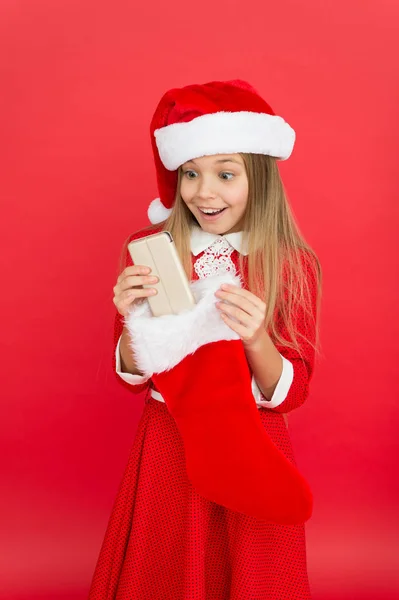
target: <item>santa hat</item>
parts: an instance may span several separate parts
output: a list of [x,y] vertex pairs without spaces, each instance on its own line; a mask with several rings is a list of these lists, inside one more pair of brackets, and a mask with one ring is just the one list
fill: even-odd
[[295,132],[283,118],[276,115],[270,106],[246,81],[235,80],[224,82],[218,81],[172,89],[165,93],[158,104],[151,122],[150,130],[158,183],[159,197],[150,204],[148,216],[151,223],[156,224],[165,220],[169,215],[174,203],[177,184],[177,168],[187,161],[201,156],[242,152],[262,154],[273,156],[280,160],[286,160],[291,155],[295,140]]
[[312,494],[306,481],[291,461],[280,451],[266,432],[252,393],[251,377],[243,345],[238,335],[224,323],[216,306],[215,292],[223,282],[241,286],[240,279],[227,273],[191,283],[196,302],[195,308],[180,314],[152,317],[147,302],[133,306],[124,321],[131,338],[131,346],[138,368],[153,381],[166,403],[168,409],[175,421],[184,445],[187,475],[196,490],[204,497],[237,512],[270,522],[291,525],[303,523],[312,515]]

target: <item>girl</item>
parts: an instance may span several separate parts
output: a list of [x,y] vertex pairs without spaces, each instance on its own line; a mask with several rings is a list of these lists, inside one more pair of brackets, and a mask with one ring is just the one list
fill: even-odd
[[[189,86],[168,91],[160,101],[150,125],[160,198],[149,205],[151,227],[130,237],[123,248],[121,271],[114,288],[114,302],[117,309],[115,333],[115,369],[132,392],[147,391],[145,406],[126,470],[115,502],[91,586],[89,600],[306,600],[311,598],[307,573],[304,524],[311,512],[310,492],[297,470],[285,414],[302,405],[308,394],[318,343],[318,321],[322,277],[318,258],[299,233],[287,201],[276,162],[290,157],[296,137],[293,129],[244,81],[228,81]],[[198,304],[185,314],[151,318],[145,299],[157,290],[140,286],[157,283],[145,265],[132,265],[125,247],[131,240],[164,230],[171,231]]]

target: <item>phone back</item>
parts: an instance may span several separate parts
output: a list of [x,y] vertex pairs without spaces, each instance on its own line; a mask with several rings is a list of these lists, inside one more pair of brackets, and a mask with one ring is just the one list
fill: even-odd
[[195,301],[185,272],[170,232],[162,232],[139,239],[128,244],[128,249],[135,265],[151,267],[151,275],[157,276],[160,281],[156,284],[150,284],[142,287],[157,289],[158,294],[148,298],[153,316],[160,316],[168,314],[177,314],[194,306]]

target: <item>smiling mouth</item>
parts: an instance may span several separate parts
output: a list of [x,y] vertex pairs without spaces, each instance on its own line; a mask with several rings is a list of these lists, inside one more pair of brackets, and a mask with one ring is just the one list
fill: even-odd
[[202,209],[198,207],[199,210],[202,214],[210,216],[221,214],[226,208],[218,209]]

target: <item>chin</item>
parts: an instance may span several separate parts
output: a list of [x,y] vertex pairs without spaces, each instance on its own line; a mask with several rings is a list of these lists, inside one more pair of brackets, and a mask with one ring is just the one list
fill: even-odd
[[216,224],[208,223],[201,226],[204,231],[218,235],[223,235],[229,231],[232,227],[227,226],[227,227],[220,224],[214,223]]

